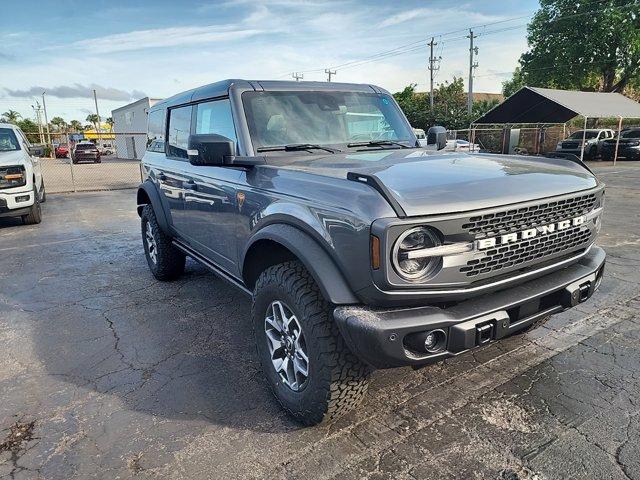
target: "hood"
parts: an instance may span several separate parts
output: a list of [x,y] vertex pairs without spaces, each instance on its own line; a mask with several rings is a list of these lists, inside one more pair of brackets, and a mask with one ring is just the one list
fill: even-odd
[[21,149],[16,151],[0,151],[0,166],[25,165],[24,158],[24,153]]
[[284,159],[268,158],[268,164],[334,177],[346,178],[349,172],[373,176],[382,184],[393,202],[400,206],[407,216],[415,216],[469,211],[534,200],[589,189],[598,186],[597,179],[586,168],[570,160],[486,154],[451,153],[431,152],[420,149],[406,150],[381,150],[360,153],[297,157]]

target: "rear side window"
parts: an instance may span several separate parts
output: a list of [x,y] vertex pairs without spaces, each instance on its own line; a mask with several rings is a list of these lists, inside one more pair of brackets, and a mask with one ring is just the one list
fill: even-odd
[[237,142],[237,139],[231,109],[230,101],[227,99],[222,99],[209,102],[197,104],[197,109],[196,134],[216,134],[221,135]]
[[190,134],[191,124],[192,106],[169,109],[168,150],[168,154],[175,157],[187,159],[188,138]]
[[164,152],[165,128],[165,109],[158,109],[160,110],[150,111],[148,118],[148,129],[147,150],[157,152]]

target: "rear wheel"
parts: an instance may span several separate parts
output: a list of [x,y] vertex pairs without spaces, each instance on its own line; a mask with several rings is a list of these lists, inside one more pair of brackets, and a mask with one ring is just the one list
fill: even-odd
[[152,205],[146,205],[143,209],[141,217],[141,224],[143,244],[147,262],[152,273],[158,280],[165,281],[177,279],[184,272],[185,264],[185,255],[172,245],[171,238],[160,229]]
[[325,301],[314,280],[302,264],[294,261],[269,267],[260,276],[255,286],[252,310],[252,321],[257,350],[267,382],[282,407],[303,424],[311,425],[336,419],[357,406],[367,392],[371,368],[354,356],[346,345],[332,316],[332,305]]
[[38,192],[34,182],[33,192],[34,198],[34,204],[32,205],[28,214],[21,217],[24,225],[29,225],[37,224],[41,223],[42,217],[41,208],[41,204]]

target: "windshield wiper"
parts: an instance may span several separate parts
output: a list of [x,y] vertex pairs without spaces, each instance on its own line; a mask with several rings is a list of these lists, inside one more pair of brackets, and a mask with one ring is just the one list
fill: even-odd
[[389,140],[371,140],[373,141],[360,142],[356,142],[347,144],[347,147],[356,147],[377,146],[381,146],[394,145],[399,146],[403,148],[414,148],[404,144],[397,141]]
[[318,149],[326,151],[330,153],[334,153],[341,152],[341,150],[333,148],[323,146],[315,144],[303,143],[301,144],[290,144],[278,146],[271,146],[261,147],[257,148],[257,152],[280,151],[298,151],[305,150]]

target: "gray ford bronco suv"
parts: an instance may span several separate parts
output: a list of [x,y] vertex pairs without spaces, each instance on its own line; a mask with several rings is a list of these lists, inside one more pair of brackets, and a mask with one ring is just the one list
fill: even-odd
[[[330,420],[355,407],[366,392],[369,376],[375,368],[427,365],[522,331],[550,315],[585,302],[601,282],[606,253],[594,243],[601,224],[604,187],[580,161],[447,152],[420,147],[411,127],[391,95],[377,86],[329,83],[227,80],[184,92],[151,107],[148,120],[148,147],[142,163],[144,180],[137,195],[144,249],[151,272],[160,280],[173,280],[183,272],[187,255],[252,296],[252,321],[258,355],[268,382],[281,405],[305,425]],[[436,127],[427,134],[429,144],[443,147],[445,140]]]

